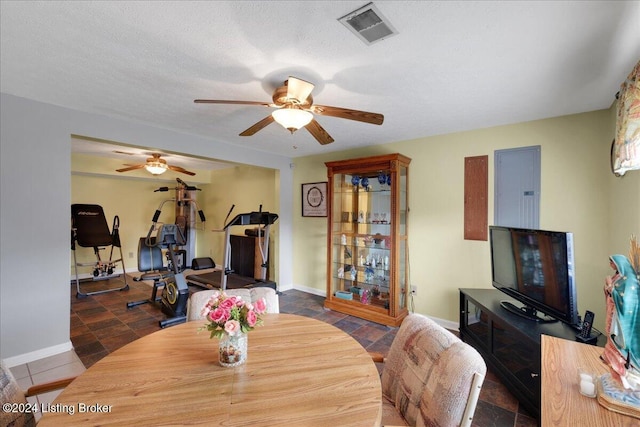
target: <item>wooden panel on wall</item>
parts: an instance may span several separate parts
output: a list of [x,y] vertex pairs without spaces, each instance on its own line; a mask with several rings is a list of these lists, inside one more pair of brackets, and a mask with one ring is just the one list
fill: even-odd
[[466,157],[464,169],[464,239],[469,240],[487,240],[488,236],[488,155],[482,156]]

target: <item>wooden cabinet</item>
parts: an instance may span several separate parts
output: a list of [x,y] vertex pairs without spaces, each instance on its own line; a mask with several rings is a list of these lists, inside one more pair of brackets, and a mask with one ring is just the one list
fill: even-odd
[[[262,278],[262,256],[260,250],[260,243],[257,237],[236,235],[230,235],[231,251],[231,268],[235,273],[246,277],[260,279]],[[265,279],[269,279],[269,272],[267,268],[267,275]],[[268,260],[268,254],[265,254],[265,255]]]
[[390,326],[398,326],[408,313],[407,304],[409,295],[408,248],[408,176],[410,159],[400,154],[385,155],[325,163],[328,169],[328,248],[326,308]]

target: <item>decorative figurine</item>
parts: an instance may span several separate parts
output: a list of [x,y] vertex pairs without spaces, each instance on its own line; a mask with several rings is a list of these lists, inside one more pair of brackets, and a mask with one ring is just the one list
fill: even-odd
[[606,334],[607,340],[602,358],[610,366],[610,372],[599,377],[598,394],[598,402],[607,409],[635,417],[640,419],[640,257],[640,247],[636,239],[632,237],[629,258],[622,255],[611,255],[610,260],[610,266],[616,271],[613,275],[606,278],[604,291],[606,302]]
[[365,282],[367,283],[371,283],[373,279],[374,275],[374,270],[370,267],[366,267],[365,270]]
[[360,297],[360,302],[363,304],[369,304],[370,302],[370,297],[371,291],[368,289],[364,289]]
[[363,177],[360,182],[360,185],[366,190],[364,191],[369,191],[369,181],[367,177]]
[[[610,264],[615,271],[614,275],[606,278],[605,293],[607,314],[606,323],[607,341],[603,358],[609,365],[613,376],[620,380],[625,389],[640,391],[640,281],[636,270],[629,259],[622,255],[612,255],[610,259]],[[632,240],[632,253],[634,244]],[[636,250],[640,253],[640,249]]]

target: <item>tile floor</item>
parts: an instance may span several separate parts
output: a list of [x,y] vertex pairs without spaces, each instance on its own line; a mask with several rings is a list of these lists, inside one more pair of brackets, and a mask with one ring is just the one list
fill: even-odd
[[[66,352],[25,364],[12,367],[11,371],[20,387],[24,390],[35,384],[39,384],[55,380],[79,375],[86,369],[83,363],[73,350]],[[38,408],[44,408],[54,400],[62,390],[56,390],[27,398],[30,403]],[[36,422],[41,416],[41,411],[35,413]]]
[[[111,352],[140,337],[159,330],[158,320],[166,318],[159,308],[149,303],[128,309],[125,302],[148,299],[151,294],[151,287],[143,282],[128,281],[131,289],[90,296],[82,299],[76,298],[75,284],[71,288],[71,340],[76,350],[12,368],[15,377],[24,389],[32,384],[80,373]],[[280,294],[280,311],[311,317],[330,323],[350,334],[368,350],[386,354],[398,329],[378,324],[340,313],[324,310],[322,297],[295,290],[289,290]],[[472,425],[479,427],[520,427],[537,426],[537,421],[519,407],[519,403],[492,372],[488,372],[483,386]],[[33,403],[50,403],[60,392],[56,391],[31,398]],[[191,293],[201,289],[190,286]]]

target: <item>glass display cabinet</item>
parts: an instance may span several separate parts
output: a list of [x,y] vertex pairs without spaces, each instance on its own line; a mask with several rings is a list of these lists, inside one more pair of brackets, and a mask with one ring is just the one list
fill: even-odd
[[328,169],[328,248],[326,308],[390,326],[398,326],[408,313],[407,304],[409,298],[408,255],[408,170],[411,159],[400,154],[378,156],[330,162],[325,163]]

